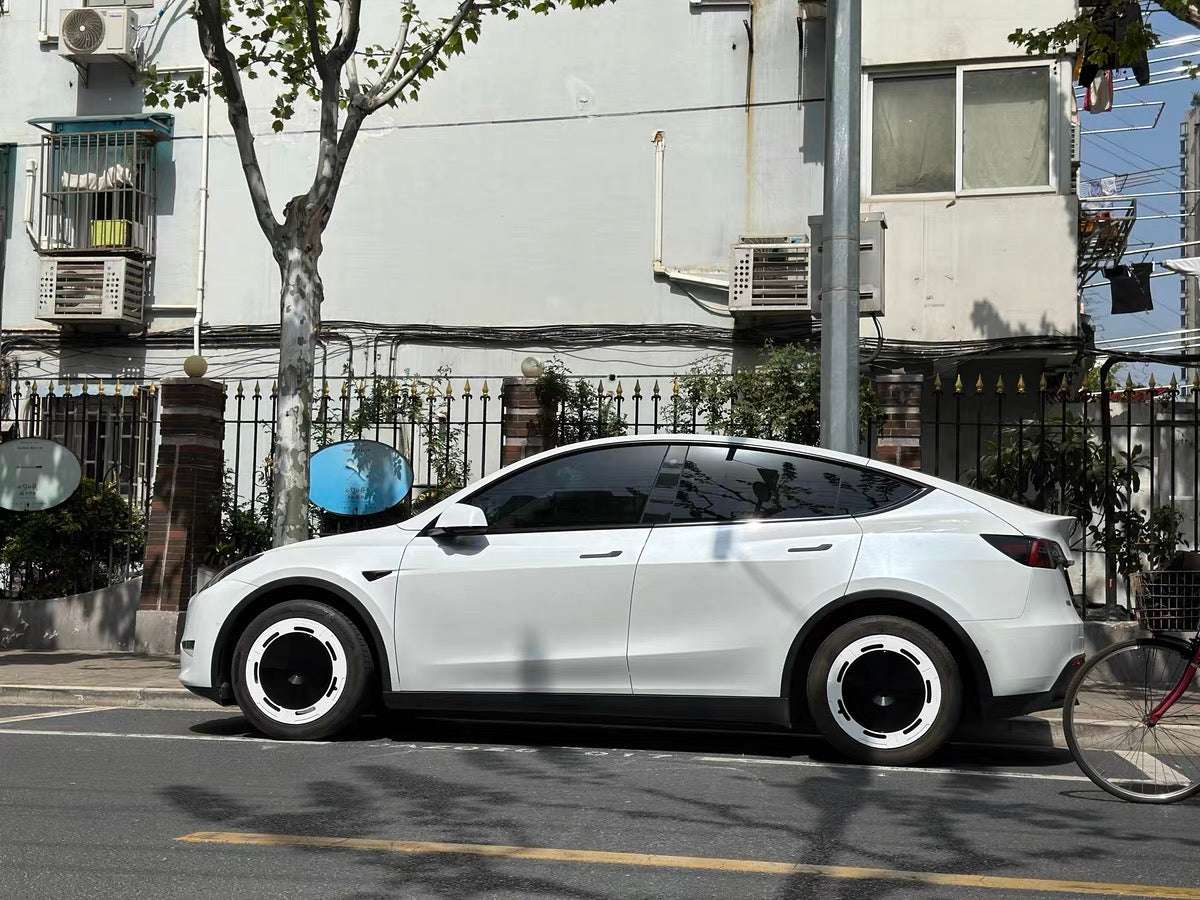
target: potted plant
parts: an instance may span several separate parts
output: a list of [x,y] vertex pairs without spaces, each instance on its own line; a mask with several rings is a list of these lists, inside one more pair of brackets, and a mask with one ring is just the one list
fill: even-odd
[[1192,631],[1196,629],[1200,606],[1200,553],[1185,550],[1187,543],[1180,530],[1184,515],[1172,507],[1161,507],[1148,514],[1136,510],[1128,518],[1130,525],[1127,537],[1133,538],[1129,562],[1137,577],[1135,591],[1138,607],[1138,619],[1146,629],[1160,631]]

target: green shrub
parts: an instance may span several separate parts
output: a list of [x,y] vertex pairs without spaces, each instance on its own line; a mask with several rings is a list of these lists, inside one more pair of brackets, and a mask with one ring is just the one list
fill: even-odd
[[0,563],[6,568],[11,589],[19,599],[48,599],[92,590],[123,579],[143,558],[145,535],[140,517],[114,487],[85,477],[69,499],[55,508],[33,512],[0,510]]

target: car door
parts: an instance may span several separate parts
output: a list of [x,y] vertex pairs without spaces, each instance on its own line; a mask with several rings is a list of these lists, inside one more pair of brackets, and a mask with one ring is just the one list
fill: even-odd
[[489,523],[485,534],[447,539],[423,533],[407,544],[397,578],[396,637],[402,691],[631,694],[626,651],[635,566],[651,529],[640,522],[667,445],[638,443],[596,448],[557,456],[489,485],[462,501],[483,509]]
[[644,549],[636,574],[629,635],[629,662],[634,694],[779,697],[784,662],[793,640],[812,611],[845,593],[863,534],[855,519],[837,508],[842,466],[822,459],[740,446],[700,445],[671,447],[646,517],[657,521]]

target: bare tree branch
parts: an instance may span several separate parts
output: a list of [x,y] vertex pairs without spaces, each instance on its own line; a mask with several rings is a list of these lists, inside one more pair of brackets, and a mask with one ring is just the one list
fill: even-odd
[[314,67],[323,80],[324,79],[327,63],[325,54],[321,47],[319,32],[319,23],[315,0],[304,0],[304,5],[306,20],[307,35]]
[[[339,28],[337,38],[328,56],[330,65],[339,71],[349,62],[353,69],[353,55],[357,47],[360,31],[360,20],[361,0],[341,0],[340,7]],[[357,90],[357,71],[354,67],[353,84]]]
[[401,55],[406,47],[408,34],[411,23],[411,17],[405,17],[399,35],[377,84],[371,93],[381,90],[386,83],[393,77]]
[[198,30],[203,55],[220,75],[225,96],[228,118],[234,134],[256,218],[262,231],[274,248],[278,240],[281,225],[275,217],[257,154],[238,68],[225,43],[224,27],[219,6],[221,0],[197,0]]
[[441,52],[447,42],[458,30],[465,18],[476,8],[477,0],[462,0],[454,16],[425,50],[414,65],[392,84],[370,100],[370,110],[374,111],[392,102],[399,94],[420,72],[427,65]]
[[325,194],[322,198],[323,208],[320,225],[323,232],[331,215],[353,145],[363,122],[369,113],[362,104],[352,104],[348,109],[338,142],[333,168]]

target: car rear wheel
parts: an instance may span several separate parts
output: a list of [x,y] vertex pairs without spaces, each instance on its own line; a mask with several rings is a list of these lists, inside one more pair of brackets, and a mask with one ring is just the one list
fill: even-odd
[[833,631],[821,644],[809,668],[806,693],[811,715],[825,738],[839,751],[860,762],[888,765],[908,765],[929,756],[949,738],[960,717],[962,697],[961,679],[953,657],[937,636],[916,623],[894,616],[869,616],[849,622]]
[[292,600],[273,606],[255,618],[242,634],[234,652],[232,678],[235,697],[242,711],[256,729],[273,738],[288,740],[316,740],[336,734],[357,719],[371,698],[375,664],[362,633],[342,612],[318,602],[307,600]]

